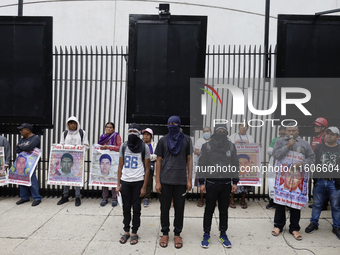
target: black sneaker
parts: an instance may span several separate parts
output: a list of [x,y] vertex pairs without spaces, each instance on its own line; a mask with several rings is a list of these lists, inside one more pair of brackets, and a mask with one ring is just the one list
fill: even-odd
[[41,202],[41,200],[34,200],[32,204],[32,206],[36,206],[40,204]]
[[333,227],[333,231],[332,231],[336,236],[339,240],[340,238],[340,227],[337,228]]
[[311,222],[307,228],[306,226],[305,232],[308,233],[312,233],[316,230],[318,230],[318,227],[315,223]]
[[80,206],[81,205],[81,201],[79,197],[76,197],[75,204],[75,206]]
[[61,205],[67,202],[69,202],[69,201],[68,197],[63,197],[58,201],[57,205]]
[[270,199],[270,201],[268,205],[267,204],[266,209],[269,209],[267,210],[271,209],[275,209],[276,207],[276,205],[273,201],[273,199]]
[[18,205],[28,202],[30,200],[26,200],[22,199],[16,202],[17,206]]

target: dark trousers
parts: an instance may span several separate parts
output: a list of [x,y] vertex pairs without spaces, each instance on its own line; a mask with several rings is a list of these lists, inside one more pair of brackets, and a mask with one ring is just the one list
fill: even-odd
[[212,219],[216,204],[216,201],[218,201],[219,217],[219,232],[226,232],[228,228],[228,209],[230,200],[231,188],[231,184],[229,184],[218,182],[214,182],[206,181],[206,205],[204,214],[203,227],[205,233],[210,233],[212,221]]
[[141,200],[140,193],[141,189],[143,186],[144,181],[130,182],[122,181],[121,179],[121,191],[123,206],[123,212],[124,220],[123,218],[124,229],[125,233],[130,231],[131,214],[131,207],[133,208],[132,229],[132,233],[137,233],[138,229],[140,225],[141,207]]
[[[274,219],[274,227],[275,227],[279,228],[282,233],[283,228],[285,225],[286,221],[286,217],[285,206],[277,204],[276,207]],[[291,233],[294,231],[299,231],[300,229],[299,221],[300,221],[301,214],[301,210],[296,209],[288,207],[290,211],[290,218],[289,233]]]
[[174,185],[162,184],[161,193],[159,197],[160,201],[161,219],[161,231],[164,235],[168,235],[170,228],[169,212],[171,204],[173,198],[174,210],[175,214],[174,215],[174,232],[177,237],[181,233],[183,228],[184,210],[185,205],[186,185]]

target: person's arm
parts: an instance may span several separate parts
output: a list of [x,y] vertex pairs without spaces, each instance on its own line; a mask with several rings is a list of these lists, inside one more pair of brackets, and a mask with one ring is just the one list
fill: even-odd
[[233,150],[231,162],[232,162],[232,168],[233,166],[236,170],[232,175],[232,193],[235,193],[237,189],[237,184],[239,181],[238,175],[239,173],[239,162],[237,154],[236,146],[234,144],[230,145],[233,146]]
[[303,166],[307,165],[311,165],[315,163],[315,155],[310,144],[306,142],[305,145],[306,143],[305,150],[306,150],[305,155],[305,159],[302,163]]
[[108,148],[110,151],[117,151],[117,152],[119,151],[122,144],[120,135],[118,133],[115,139],[114,144],[115,145],[109,145]]
[[193,160],[192,162],[193,147],[191,139],[188,135],[187,137],[186,135],[188,143],[188,147],[186,152],[187,156],[187,166],[188,172],[187,187],[187,191],[190,191],[192,188],[192,170]]
[[146,193],[146,187],[149,179],[150,171],[150,159],[148,158],[149,159],[145,159],[145,173],[143,186],[140,193],[140,197],[143,197]]
[[86,131],[83,130],[83,141],[82,145],[84,145],[86,150],[90,149],[89,148],[89,143]]
[[38,136],[34,135],[33,139],[30,140],[28,144],[23,143],[19,144],[19,148],[21,151],[25,151],[29,152],[33,150],[34,148],[39,147],[40,143],[40,138],[39,140]]
[[157,193],[161,194],[161,190],[162,188],[160,181],[160,176],[161,168],[162,158],[161,156],[157,156],[156,165],[156,183],[155,188]]
[[117,186],[116,191],[118,196],[120,191],[121,190],[120,181],[122,173],[122,171],[124,163],[124,159],[123,157],[119,157],[118,173],[117,178]]
[[62,132],[61,137],[60,144],[63,145],[65,144],[64,132],[66,131]]
[[17,154],[21,152],[22,152],[22,151],[19,146],[22,140],[21,138],[18,143],[15,147],[15,153],[17,153]]
[[188,156],[187,154],[187,163],[188,175],[187,186],[186,184],[187,188],[187,191],[190,191],[192,188],[192,157],[190,153]]
[[200,156],[201,151],[199,149],[195,148],[194,150],[194,154],[198,156]]
[[[288,143],[286,146],[284,143],[284,139],[278,139],[275,143],[273,148],[273,152],[272,157],[273,155],[274,159],[278,159],[279,160],[284,158],[289,151],[289,149],[291,146],[289,148]],[[294,140],[294,141],[296,140],[292,139],[290,140]]]

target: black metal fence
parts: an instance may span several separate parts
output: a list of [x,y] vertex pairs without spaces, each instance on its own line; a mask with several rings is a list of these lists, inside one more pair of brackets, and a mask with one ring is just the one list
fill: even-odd
[[[77,116],[81,126],[88,134],[90,144],[97,143],[100,136],[104,131],[104,124],[109,121],[114,122],[116,126],[115,130],[120,133],[123,141],[127,139],[127,125],[125,121],[126,107],[127,48],[123,47],[118,48],[78,47],[55,47],[54,52],[53,109],[53,119],[54,129],[45,130],[43,136],[40,136],[41,142],[42,156],[37,168],[37,174],[42,196],[62,196],[62,186],[47,185],[49,153],[52,144],[59,143],[61,136],[66,127],[67,118],[71,116]],[[232,83],[241,78],[251,79],[264,77],[264,61],[268,59],[269,72],[273,78],[276,52],[269,49],[268,55],[263,52],[261,46],[208,46],[206,60],[206,77],[227,80]],[[265,152],[267,146],[276,135],[276,130],[266,127],[260,131],[251,128],[249,132],[258,142],[262,141],[263,147],[262,161],[264,165],[269,159]],[[85,183],[81,193],[85,197],[101,197],[101,188],[89,186],[90,155],[91,149],[86,154],[85,169]],[[258,109],[269,105],[269,98],[272,84],[264,84],[257,87],[258,98],[257,103]],[[18,196],[18,185],[8,185],[0,188],[0,194],[7,196]],[[19,139],[19,135],[5,135],[10,142],[12,149],[12,163],[16,159],[14,148]],[[253,197],[267,197],[267,187],[264,179],[261,187],[256,188]],[[205,124],[211,126],[211,120],[214,116],[205,119]],[[193,142],[197,140],[200,135],[198,131],[193,138]],[[200,192],[195,186],[193,193]],[[160,137],[154,136],[156,143]],[[230,133],[237,132],[235,127]],[[245,84],[237,84],[244,88]],[[217,116],[223,113],[213,113]]]

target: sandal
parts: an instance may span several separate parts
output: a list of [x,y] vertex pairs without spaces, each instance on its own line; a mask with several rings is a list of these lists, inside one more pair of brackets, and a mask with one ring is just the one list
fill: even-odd
[[229,207],[235,209],[236,207],[235,203],[231,203],[230,202]]
[[122,235],[120,240],[118,241],[122,244],[125,244],[130,237],[130,235],[124,235],[126,234]]
[[183,247],[183,244],[182,237],[178,236],[174,236],[174,245],[176,249],[179,249]]
[[131,237],[130,244],[133,245],[137,244],[138,242],[138,235],[132,235]]
[[162,248],[166,248],[168,245],[169,236],[167,235],[163,235],[160,240],[159,243],[159,244]]
[[282,231],[278,228],[276,227],[272,230],[271,234],[274,236],[278,236],[281,232]]
[[291,233],[294,237],[296,240],[301,241],[302,239],[302,237],[300,233],[298,232],[300,231],[292,231]]
[[197,204],[198,207],[203,207],[204,203],[203,201],[199,201]]
[[247,207],[247,203],[243,203],[243,205],[241,202],[241,208],[243,209],[247,209],[248,205]]

